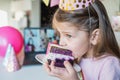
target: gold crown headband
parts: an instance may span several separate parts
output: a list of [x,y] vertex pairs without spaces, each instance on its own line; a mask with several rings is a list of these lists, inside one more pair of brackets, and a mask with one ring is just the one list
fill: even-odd
[[65,11],[70,10],[75,10],[82,9],[87,7],[95,1],[93,0],[60,0],[59,4],[59,8],[63,10],[67,10]]

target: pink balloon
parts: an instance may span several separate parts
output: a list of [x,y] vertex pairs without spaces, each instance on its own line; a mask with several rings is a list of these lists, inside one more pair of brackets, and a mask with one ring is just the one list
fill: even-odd
[[13,47],[15,51],[16,55],[20,52],[24,44],[22,43],[24,43],[22,34],[16,29],[10,26],[2,26],[4,27],[0,27],[0,56],[3,57],[4,57],[7,49],[8,44],[11,44]]

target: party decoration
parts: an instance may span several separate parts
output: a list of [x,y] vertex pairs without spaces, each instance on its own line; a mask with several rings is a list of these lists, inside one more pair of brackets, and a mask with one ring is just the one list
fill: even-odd
[[49,1],[51,0],[43,0],[43,1],[47,7],[49,5]]
[[60,9],[65,10],[76,10],[85,8],[89,6],[89,4],[91,4],[95,1],[93,0],[60,0],[59,7]]
[[4,27],[0,27],[0,57],[4,57],[9,43],[10,44],[11,44],[15,51],[16,56],[21,50],[23,46],[23,42],[24,44],[23,40],[24,41],[21,33],[16,29],[10,26],[2,26]]
[[50,4],[50,8],[51,7],[58,5],[60,0],[51,0]]
[[20,69],[20,66],[16,57],[16,55],[14,49],[11,44],[8,44],[8,46],[5,57],[3,61],[3,64],[8,72],[12,72],[16,71]]

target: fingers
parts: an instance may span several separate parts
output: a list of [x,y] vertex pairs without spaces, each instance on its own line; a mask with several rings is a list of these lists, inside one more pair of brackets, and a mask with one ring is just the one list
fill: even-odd
[[56,69],[55,68],[54,64],[56,63],[53,61],[52,61],[50,65],[51,69],[52,70]]
[[68,61],[64,61],[64,64],[65,68],[62,68],[54,66],[55,62],[53,60],[50,65],[47,63],[44,64],[46,70],[49,75],[60,78],[60,79],[64,79],[64,77],[71,76],[69,75],[75,74],[75,71],[73,67]]
[[44,65],[44,67],[45,69],[49,75],[54,76],[55,76],[53,72],[54,68],[53,64],[54,66],[54,64],[53,60],[49,66],[49,63],[47,61]]
[[54,66],[55,62],[53,60],[50,65],[51,71],[51,73],[55,74],[59,74],[59,70],[58,67]]
[[45,70],[49,73],[55,69],[54,62],[55,61],[51,61],[51,62],[50,66],[48,62],[47,62],[44,64]]
[[64,65],[66,69],[68,72],[68,73],[72,73],[75,72],[74,68],[73,67],[68,61],[64,61]]
[[51,61],[51,62],[50,66],[47,61],[44,65],[44,67],[45,69],[49,75],[54,76],[58,76],[58,72],[60,71],[56,70],[56,67],[54,65],[54,61]]
[[46,70],[49,74],[51,70],[47,61],[44,65],[45,70]]

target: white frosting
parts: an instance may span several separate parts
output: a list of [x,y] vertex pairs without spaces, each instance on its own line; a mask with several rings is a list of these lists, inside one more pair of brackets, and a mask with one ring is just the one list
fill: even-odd
[[74,60],[74,57],[61,54],[52,53],[48,53],[46,56],[47,59],[55,60],[56,58],[61,59],[65,58],[63,59],[68,60],[70,59]]

